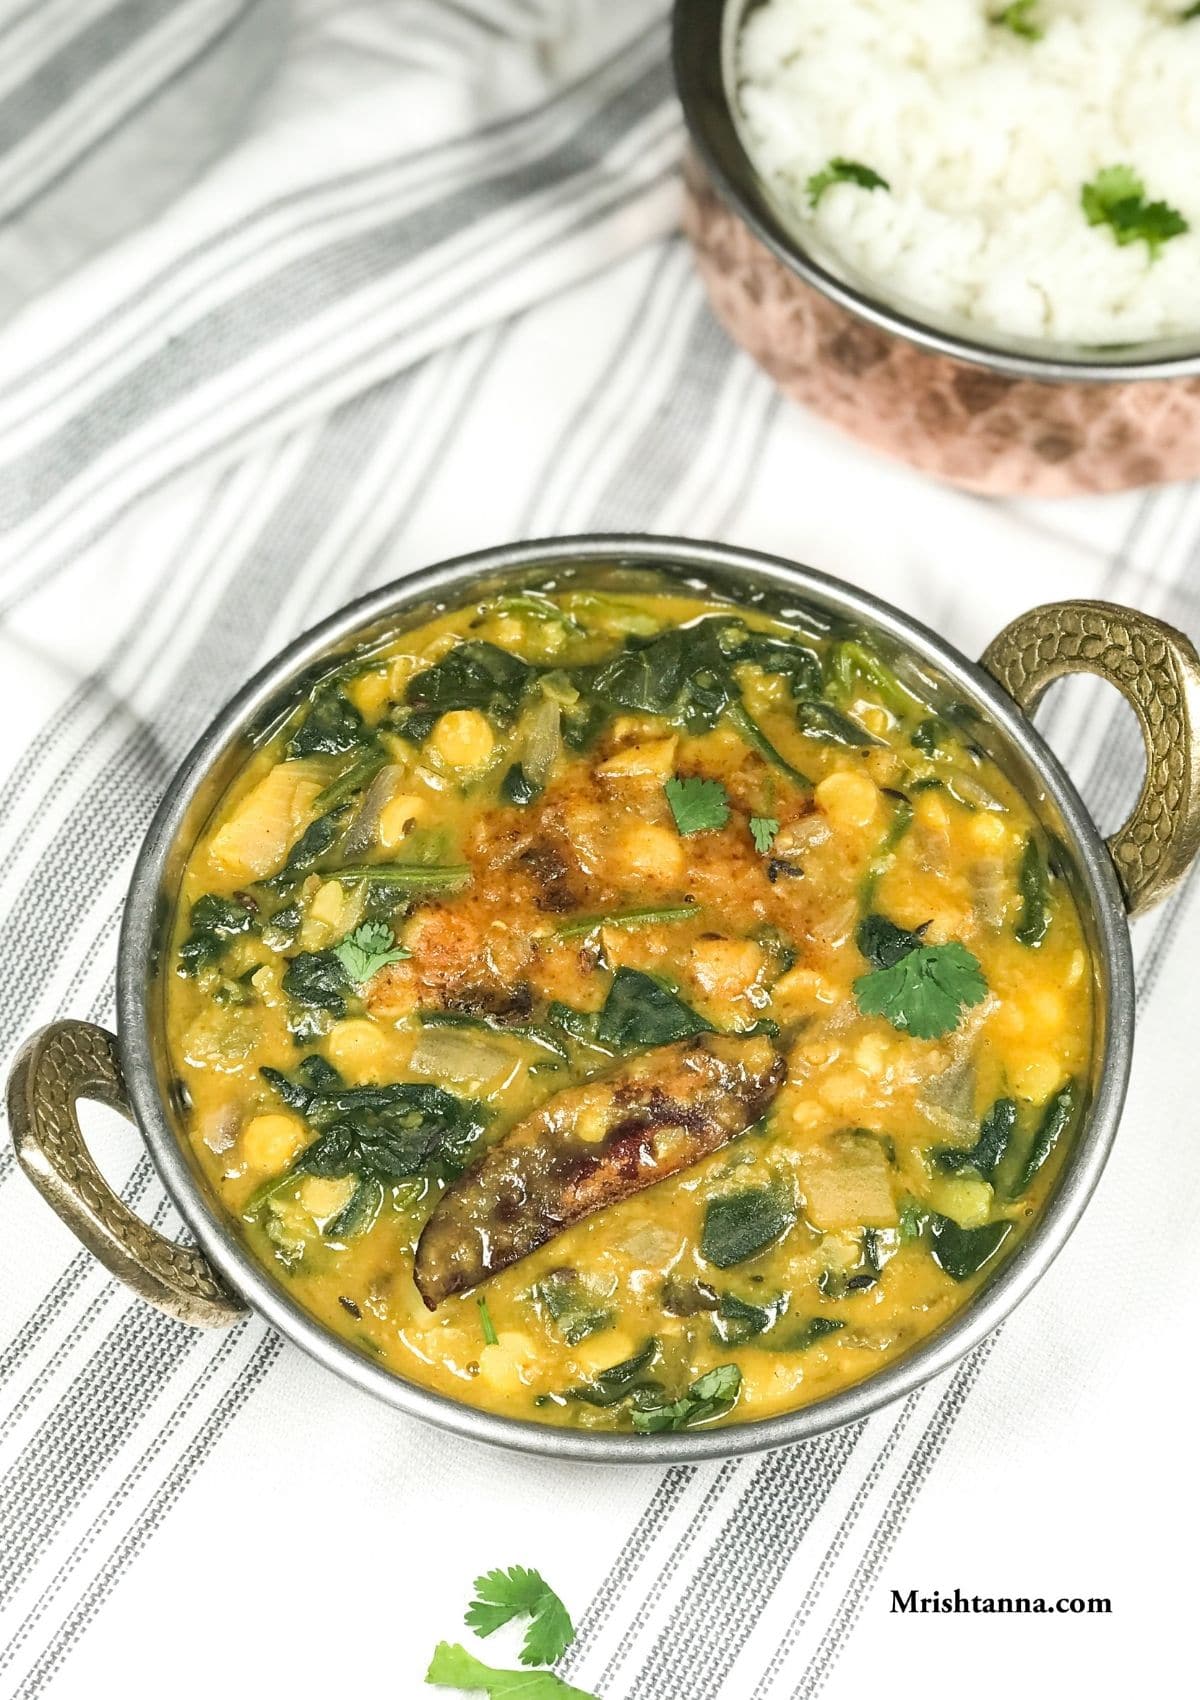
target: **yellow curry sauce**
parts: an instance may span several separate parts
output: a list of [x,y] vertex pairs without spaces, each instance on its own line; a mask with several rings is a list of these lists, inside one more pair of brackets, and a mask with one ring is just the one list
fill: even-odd
[[939,1327],[1007,1255],[1045,1198],[1083,1100],[1091,1051],[1091,974],[1077,913],[1049,843],[1019,793],[974,740],[967,712],[920,702],[859,633],[801,628],[692,597],[577,593],[505,596],[439,617],[324,677],[248,763],[199,840],[183,880],[168,1001],[169,1042],[199,1163],[257,1255],[308,1311],[404,1378],[489,1410],[540,1422],[649,1431],[772,1416],[855,1383]]

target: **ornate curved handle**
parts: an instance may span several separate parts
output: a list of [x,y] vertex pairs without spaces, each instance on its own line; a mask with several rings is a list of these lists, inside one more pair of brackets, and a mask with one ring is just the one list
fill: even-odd
[[1161,900],[1187,871],[1200,846],[1200,657],[1189,638],[1169,625],[1137,611],[1101,601],[1073,601],[1040,606],[1019,617],[995,638],[980,662],[1030,715],[1053,680],[1072,672],[1094,673],[1114,685],[1132,706],[1140,724],[1146,747],[1146,778],[1129,820],[1108,842],[1130,915],[1140,914]]
[[33,1036],[18,1054],[7,1085],[10,1120],[17,1157],[28,1176],[84,1245],[117,1277],[151,1303],[181,1321],[200,1327],[227,1326],[244,1314],[245,1306],[225,1285],[199,1251],[178,1245],[139,1220],[109,1187],[86,1148],[75,1109],[80,1099],[102,1102],[132,1118],[114,1036],[91,1023],[68,1020],[52,1024]]

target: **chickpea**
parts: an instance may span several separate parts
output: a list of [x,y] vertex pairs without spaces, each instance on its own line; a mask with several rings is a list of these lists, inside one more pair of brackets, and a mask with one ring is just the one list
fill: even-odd
[[384,806],[379,815],[376,832],[379,844],[385,850],[392,850],[401,843],[412,827],[420,823],[428,814],[428,803],[426,799],[410,793],[402,793],[391,798]]
[[476,709],[451,711],[441,716],[434,727],[430,741],[435,750],[448,765],[463,770],[476,770],[483,767],[492,755],[495,741],[491,727],[483,714]]
[[298,1117],[281,1112],[272,1112],[255,1116],[242,1129],[239,1144],[242,1157],[250,1169],[266,1174],[278,1173],[283,1170],[309,1141],[311,1136],[306,1126]]
[[377,1083],[387,1078],[388,1072],[395,1059],[387,1036],[372,1020],[359,1018],[340,1021],[329,1031],[328,1044],[330,1059],[342,1074],[354,1083]]
[[832,772],[816,786],[814,794],[818,803],[835,830],[857,832],[869,826],[875,817],[878,805],[878,790],[868,774],[860,770],[849,769]]

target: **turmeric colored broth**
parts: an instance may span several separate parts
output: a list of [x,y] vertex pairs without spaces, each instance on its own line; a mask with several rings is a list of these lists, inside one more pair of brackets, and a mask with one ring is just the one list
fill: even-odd
[[[800,629],[693,597],[580,593],[502,598],[451,612],[340,669],[310,692],[229,789],[190,858],[182,886],[167,1013],[172,1067],[186,1089],[189,1134],[204,1172],[263,1263],[325,1325],[408,1380],[499,1414],[584,1428],[653,1430],[773,1416],[858,1382],[941,1326],[1009,1254],[1045,1200],[1084,1104],[1091,1051],[1091,962],[1055,852],[1017,790],[975,742],[966,712],[921,702],[859,634]],[[457,1177],[556,1094],[593,1080],[598,1101],[640,1054],[651,1079],[664,1033],[685,1060],[750,1031],[739,1052],[780,1080],[762,1116],[702,1159],[598,1209],[431,1311],[414,1282],[414,1251],[423,1226]],[[509,1196],[495,1222],[524,1208]]]

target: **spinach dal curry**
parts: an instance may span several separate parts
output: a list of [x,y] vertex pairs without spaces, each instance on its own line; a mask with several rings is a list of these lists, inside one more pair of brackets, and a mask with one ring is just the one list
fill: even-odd
[[249,761],[200,838],[184,877],[168,1003],[170,1055],[200,1166],[257,1255],[320,1321],[407,1379],[495,1413],[584,1428],[656,1431],[775,1415],[858,1382],[943,1324],[1016,1244],[1053,1182],[1089,1071],[1092,975],[1077,915],[1051,844],[1012,784],[973,740],[967,713],[924,704],[858,632],[793,625],[695,597],[569,592],[504,596],[440,616],[324,676]]

